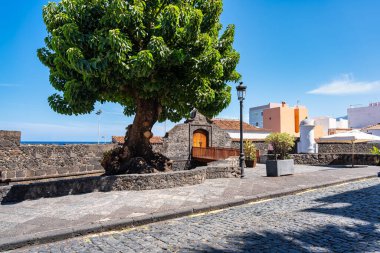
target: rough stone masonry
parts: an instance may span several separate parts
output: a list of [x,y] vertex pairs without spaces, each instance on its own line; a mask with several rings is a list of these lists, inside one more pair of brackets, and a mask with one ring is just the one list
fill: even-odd
[[1,180],[11,180],[36,179],[56,176],[69,175],[76,175],[84,173],[99,172],[104,171],[100,164],[100,161],[104,152],[114,147],[114,144],[100,145],[20,145],[21,132],[17,131],[0,131],[0,162]]

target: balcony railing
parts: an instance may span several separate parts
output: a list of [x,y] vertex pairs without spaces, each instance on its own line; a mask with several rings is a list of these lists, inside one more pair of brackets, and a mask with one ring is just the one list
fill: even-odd
[[193,159],[206,162],[221,160],[227,159],[228,157],[235,156],[239,156],[239,151],[238,149],[228,148],[210,147],[204,148],[197,147],[193,147],[192,150],[192,155]]

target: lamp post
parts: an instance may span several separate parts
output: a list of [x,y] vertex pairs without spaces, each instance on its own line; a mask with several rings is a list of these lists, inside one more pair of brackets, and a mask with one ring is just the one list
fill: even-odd
[[243,82],[239,82],[241,83],[236,87],[237,91],[238,100],[240,101],[240,151],[239,164],[241,171],[241,178],[243,178],[245,177],[244,166],[244,161],[243,142],[243,102],[245,98],[246,94],[246,89],[247,87],[243,85]]
[[98,114],[98,144],[100,144],[100,115],[102,114],[102,110],[99,109],[96,113],[97,116]]

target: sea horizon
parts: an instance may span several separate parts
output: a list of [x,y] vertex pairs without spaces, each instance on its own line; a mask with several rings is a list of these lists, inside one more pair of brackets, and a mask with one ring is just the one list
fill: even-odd
[[105,142],[103,141],[98,143],[97,141],[21,141],[20,143],[24,145],[66,145],[85,144],[110,144],[113,142]]

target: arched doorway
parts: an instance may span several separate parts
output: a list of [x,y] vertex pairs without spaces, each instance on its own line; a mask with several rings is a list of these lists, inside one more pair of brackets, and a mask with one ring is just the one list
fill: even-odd
[[194,130],[193,137],[193,147],[199,147],[204,148],[208,147],[208,132],[205,130],[200,129],[195,131]]

